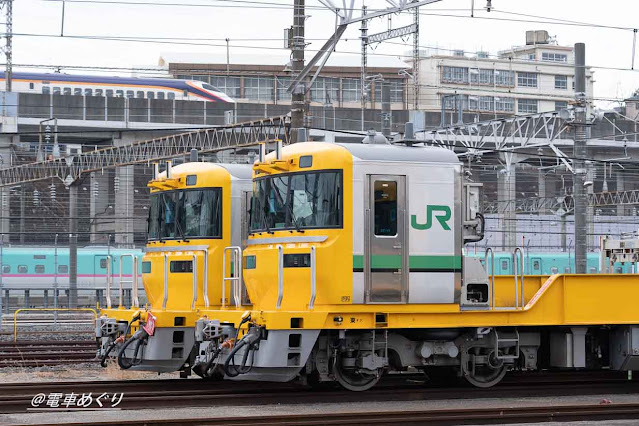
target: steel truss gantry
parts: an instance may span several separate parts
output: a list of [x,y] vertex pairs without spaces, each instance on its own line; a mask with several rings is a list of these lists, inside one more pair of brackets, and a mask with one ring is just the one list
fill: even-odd
[[123,166],[155,162],[187,155],[193,148],[203,153],[254,146],[261,142],[272,142],[280,139],[286,145],[290,140],[290,127],[289,118],[281,116],[227,126],[211,128],[166,136],[119,146],[115,146],[62,158],[20,165],[0,170],[0,187],[9,186],[52,178],[58,178],[69,185],[86,173]]
[[[420,132],[425,143],[432,145],[441,146],[453,150],[459,154],[465,156],[478,157],[488,153],[512,153],[526,149],[545,147],[549,147],[572,173],[573,169],[568,156],[555,145],[555,140],[566,136],[569,122],[560,117],[560,112],[554,111],[523,116],[517,116],[473,123],[454,125],[434,130],[424,130]],[[512,159],[512,155],[504,155],[507,163]],[[510,164],[505,165],[508,169]]]
[[[484,201],[483,209],[485,214],[498,213],[502,213],[514,210],[517,213],[538,213],[544,211],[552,212],[561,215],[570,214],[574,209],[574,200],[572,195],[563,195],[565,196],[549,197],[544,198],[538,197],[524,198],[515,200],[493,201]],[[599,207],[625,205],[639,205],[639,190],[629,190],[625,191],[593,193],[587,195],[588,199],[588,205],[591,207]]]

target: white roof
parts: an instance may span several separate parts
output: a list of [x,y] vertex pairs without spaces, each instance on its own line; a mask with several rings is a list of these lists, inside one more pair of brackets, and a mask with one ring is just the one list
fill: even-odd
[[[166,52],[161,54],[159,61],[160,66],[167,67],[171,63],[212,64],[226,64],[226,54],[220,54],[208,52],[197,53],[179,52]],[[290,60],[290,56],[288,52],[282,51],[275,51],[269,52],[269,55],[251,54],[236,54],[231,51],[230,58],[231,65],[269,65],[285,67]],[[410,67],[406,62],[402,61],[400,55],[396,57],[390,56],[376,56],[372,54],[368,58],[368,67],[375,67],[406,68]],[[330,57],[326,65],[328,66],[359,67],[361,63],[358,55],[341,55],[338,53],[333,53]],[[306,52],[306,61],[310,60],[315,52]]]

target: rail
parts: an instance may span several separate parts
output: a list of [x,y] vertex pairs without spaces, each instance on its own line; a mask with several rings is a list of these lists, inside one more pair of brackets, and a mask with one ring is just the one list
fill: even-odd
[[[235,307],[241,307],[242,271],[242,249],[238,246],[229,246],[224,249],[223,254],[223,266],[222,295],[222,308],[226,307],[226,301],[225,297],[226,293],[226,283],[228,280],[231,284],[231,293]],[[229,278],[226,273],[227,253],[230,253],[231,271]]]
[[[513,263],[515,286],[515,304],[514,309],[525,307],[524,282],[524,259],[523,250],[518,247],[514,249],[513,257]],[[521,306],[519,306],[519,293],[521,293]],[[518,275],[518,268],[520,273]]]
[[494,253],[492,248],[488,247],[485,252],[484,261],[485,268],[488,270],[488,261],[489,253],[491,258],[490,269],[491,273],[490,275],[491,285],[490,289],[491,293],[491,305],[494,310],[495,306],[495,272],[494,265],[495,267],[494,258]]
[[18,341],[17,340],[17,317],[20,312],[34,311],[45,312],[89,312],[93,313],[94,317],[94,326],[95,324],[95,320],[97,320],[98,314],[95,309],[91,308],[22,308],[15,311],[14,314],[13,326],[14,334],[14,342]]
[[317,292],[316,285],[316,247],[311,245],[310,260],[310,271],[311,275],[310,280],[310,291],[309,310],[313,310]]
[[278,254],[278,296],[276,306],[277,309],[280,309],[283,297],[283,266],[284,262],[283,255],[283,248],[282,244],[277,246]]
[[112,307],[111,293],[112,275],[112,256],[108,255],[106,257],[106,275],[107,273],[106,282],[106,299],[107,309],[111,309]]

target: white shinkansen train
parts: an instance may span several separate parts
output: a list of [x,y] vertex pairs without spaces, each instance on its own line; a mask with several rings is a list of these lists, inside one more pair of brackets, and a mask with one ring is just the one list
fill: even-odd
[[[36,93],[60,95],[89,96],[119,97],[153,99],[190,100],[224,103],[234,103],[233,99],[217,88],[204,82],[163,78],[111,77],[63,74],[59,73],[27,73],[17,72],[12,74],[12,91],[23,93]],[[5,79],[5,73],[0,71],[0,87],[4,87]]]

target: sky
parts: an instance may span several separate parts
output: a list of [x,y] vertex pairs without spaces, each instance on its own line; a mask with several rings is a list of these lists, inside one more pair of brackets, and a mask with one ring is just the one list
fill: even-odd
[[[226,37],[229,41],[231,58],[286,64],[290,53],[284,48],[284,28],[293,24],[292,0],[66,0],[62,38],[62,0],[15,0],[14,5],[13,30],[13,61],[16,66],[33,64],[64,67],[123,68],[104,72],[114,75],[131,75],[130,68],[155,68],[161,55],[177,53],[191,57],[212,57],[224,61],[226,54]],[[635,70],[631,70],[634,33],[632,29],[639,27],[639,0],[492,0],[492,12],[485,11],[486,0],[474,0],[474,18],[470,17],[472,0],[441,0],[421,8],[419,41],[422,48],[462,49],[469,52],[487,51],[493,54],[525,43],[525,30],[545,29],[562,45],[570,46],[577,42],[586,43],[586,63],[594,69],[594,90],[596,103],[604,108],[614,106],[639,88],[639,51],[636,55]],[[307,59],[333,34],[336,15],[316,0],[306,0]],[[350,25],[333,55],[337,64],[360,64],[359,23]],[[412,48],[412,39],[385,42],[369,51],[370,65],[380,65],[397,59]],[[412,23],[412,16],[405,14],[371,20],[369,34]],[[355,1],[354,14],[358,15],[364,3],[369,9],[380,9],[389,6],[384,0]],[[78,73],[83,71],[62,68],[63,72]],[[567,25],[567,21],[593,25]]]

